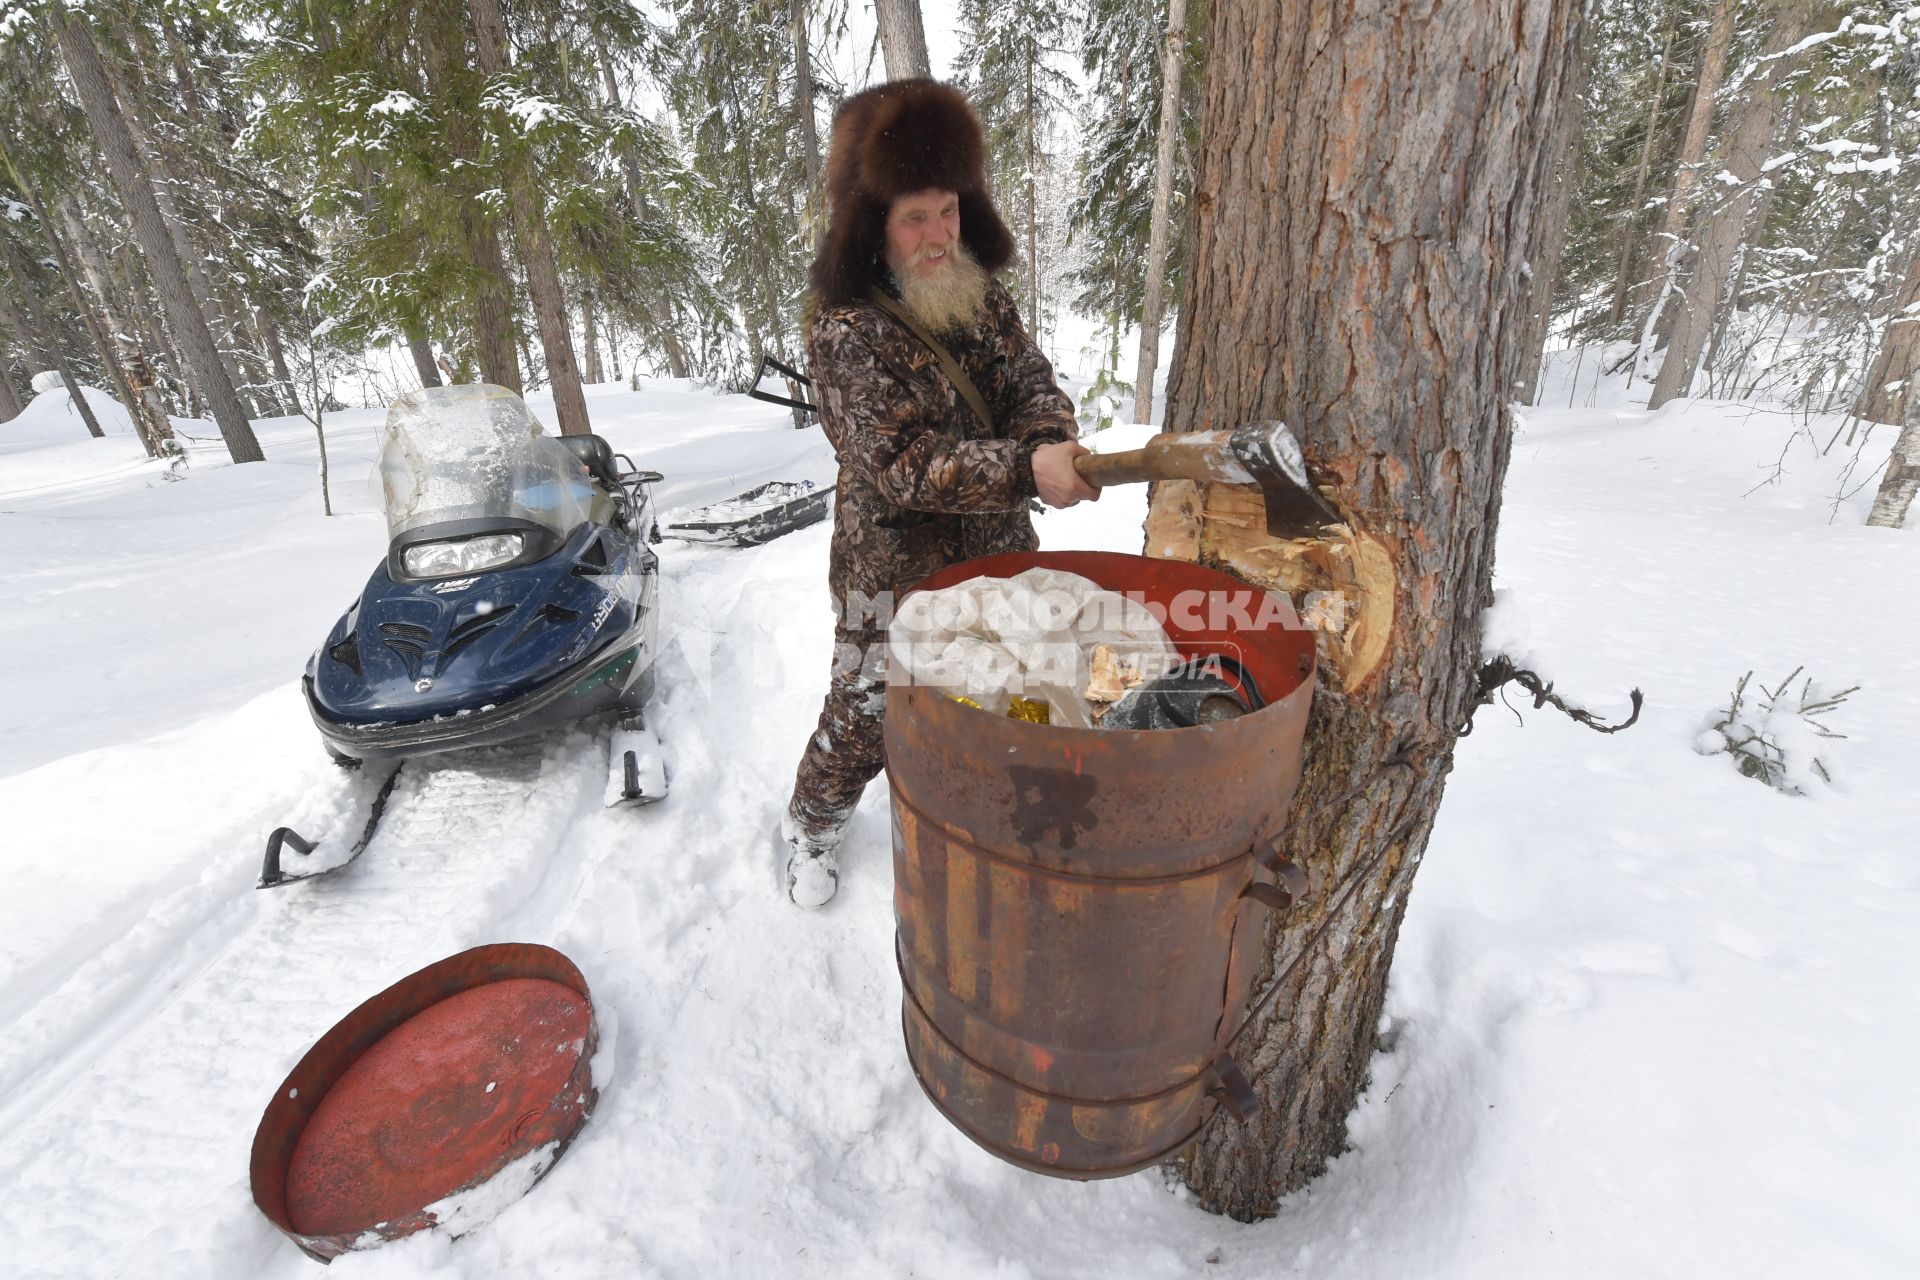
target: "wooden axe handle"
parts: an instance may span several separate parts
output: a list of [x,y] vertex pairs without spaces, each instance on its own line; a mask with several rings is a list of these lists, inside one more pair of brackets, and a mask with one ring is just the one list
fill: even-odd
[[1203,436],[1168,433],[1152,438],[1143,448],[1106,454],[1086,454],[1075,458],[1075,467],[1082,478],[1095,487],[1160,480],[1185,479],[1203,482],[1219,481],[1250,482],[1250,478],[1232,457],[1223,434],[1214,433]]

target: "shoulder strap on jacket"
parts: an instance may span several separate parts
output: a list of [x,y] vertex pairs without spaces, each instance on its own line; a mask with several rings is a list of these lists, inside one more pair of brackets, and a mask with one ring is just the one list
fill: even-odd
[[998,434],[997,423],[980,392],[951,353],[916,321],[904,307],[876,286],[870,286],[867,299],[892,315],[931,350],[943,372],[982,423],[994,434]]

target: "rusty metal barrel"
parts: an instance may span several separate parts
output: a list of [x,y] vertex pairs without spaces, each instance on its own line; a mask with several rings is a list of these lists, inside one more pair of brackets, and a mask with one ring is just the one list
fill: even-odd
[[1315,642],[1287,602],[1222,573],[1190,564],[1107,552],[1006,554],[957,564],[918,585],[922,591],[1039,567],[1073,572],[1153,607],[1184,657],[1230,653],[1256,682],[1267,705],[1245,716],[1192,727],[1143,730],[1071,728],[1014,721],[956,702],[937,689],[897,683],[889,690],[886,726],[904,1034],[912,1068],[931,1100],[958,1129],[995,1155],[1034,1172],[1081,1180],[1122,1175],[1166,1159],[1192,1140],[1217,1105],[1253,1107],[1251,1090],[1225,1050],[1244,1019],[1268,909],[1283,909],[1304,883],[1276,847],[1297,782],[1314,672]]

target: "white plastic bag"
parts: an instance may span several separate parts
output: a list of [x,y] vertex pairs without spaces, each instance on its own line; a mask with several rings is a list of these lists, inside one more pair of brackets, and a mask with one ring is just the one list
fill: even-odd
[[969,698],[991,713],[1005,715],[1014,696],[1047,702],[1052,725],[1087,728],[1095,724],[1085,694],[1091,678],[1091,656],[1102,643],[1144,671],[1160,671],[1178,659],[1174,645],[1147,606],[1075,574],[1035,567],[1011,578],[978,578],[937,591],[921,591],[906,598],[889,630],[898,679],[936,688],[950,696]]

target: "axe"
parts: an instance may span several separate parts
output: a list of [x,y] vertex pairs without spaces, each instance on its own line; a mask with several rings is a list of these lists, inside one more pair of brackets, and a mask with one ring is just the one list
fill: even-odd
[[1247,424],[1230,431],[1167,433],[1155,436],[1139,449],[1107,454],[1087,454],[1074,459],[1077,473],[1092,487],[1170,479],[1258,485],[1264,495],[1268,535],[1281,539],[1317,537],[1343,519],[1311,486],[1301,448],[1288,426],[1274,420]]

